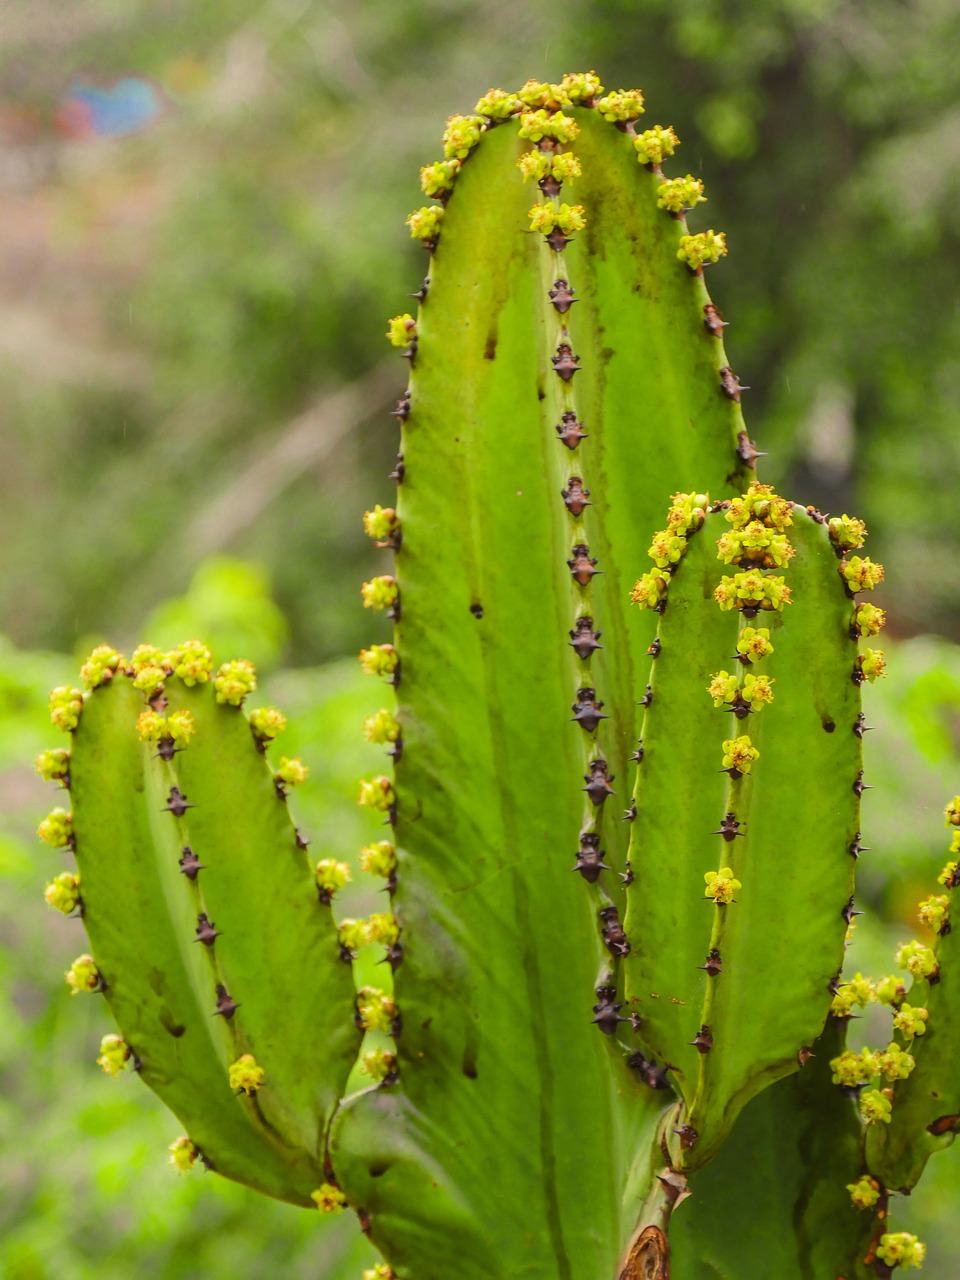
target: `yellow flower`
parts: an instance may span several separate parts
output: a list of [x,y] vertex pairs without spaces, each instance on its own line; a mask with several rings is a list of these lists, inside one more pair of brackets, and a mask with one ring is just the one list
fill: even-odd
[[586,73],[565,73],[562,77],[562,82],[561,86],[565,92],[568,100],[572,104],[578,104],[596,97],[604,92],[604,87],[594,70]]
[[892,1267],[921,1267],[926,1255],[926,1246],[913,1234],[904,1232],[882,1234],[877,1249],[877,1257]]
[[51,720],[54,726],[65,731],[71,731],[77,727],[83,706],[83,691],[66,686],[59,686],[52,690],[49,696],[49,707]]
[[302,784],[309,777],[309,769],[300,758],[281,757],[274,777],[286,786],[292,787]]
[[732,868],[728,867],[722,867],[719,872],[711,872],[705,873],[704,878],[706,885],[704,896],[712,899],[719,905],[725,905],[732,902],[734,893],[742,887],[742,883],[738,879],[734,878]]
[[915,1058],[892,1040],[885,1051],[878,1052],[876,1056],[878,1071],[887,1081],[894,1081],[907,1078],[915,1067]]
[[643,608],[655,609],[666,596],[667,588],[667,582],[661,575],[654,572],[648,572],[635,582],[630,598],[632,602]]
[[73,821],[73,812],[68,812],[61,807],[56,807],[38,825],[37,834],[40,839],[54,849],[62,849],[70,847],[74,842]]
[[773,679],[765,675],[755,676],[751,673],[747,673],[744,678],[742,693],[743,700],[751,705],[754,711],[758,711],[762,706],[772,702],[774,698],[772,687]]
[[348,864],[336,860],[332,858],[326,858],[317,862],[315,869],[315,878],[319,889],[327,902],[352,879]]
[[582,204],[571,206],[565,203],[558,207],[548,201],[533,206],[529,211],[530,230],[548,235],[557,228],[567,236],[583,230],[586,223]]
[[737,700],[738,692],[738,683],[736,675],[732,675],[725,670],[722,670],[713,676],[707,690],[714,702],[714,707],[718,708],[727,703],[732,703]]
[[263,1085],[265,1078],[265,1070],[258,1065],[253,1055],[249,1054],[243,1054],[230,1066],[228,1072],[230,1088],[237,1092],[242,1092],[249,1096],[255,1094]]
[[464,159],[479,142],[487,122],[479,115],[469,116],[455,115],[449,117],[442,138],[443,150],[446,158]]
[[641,163],[660,165],[665,157],[672,156],[680,142],[672,126],[655,125],[639,134],[634,140],[634,145]]
[[96,1060],[105,1073],[116,1079],[121,1071],[125,1069],[132,1060],[132,1055],[130,1049],[118,1034],[107,1034],[102,1038],[100,1046],[100,1055]]
[[399,661],[399,656],[395,647],[390,643],[379,645],[373,645],[368,649],[362,649],[359,658],[363,670],[367,675],[384,676],[390,676],[396,672]]
[[760,753],[752,744],[749,735],[740,735],[736,739],[726,740],[723,744],[723,768],[742,774],[749,773],[753,764],[759,757]]
[[461,160],[455,158],[436,162],[430,165],[421,167],[420,172],[421,188],[424,194],[430,198],[437,198],[449,194],[452,189],[458,172],[462,164]]
[[249,721],[254,734],[258,741],[262,743],[273,740],[285,729],[287,722],[286,716],[275,707],[264,707],[255,709],[249,713]]
[[101,644],[95,648],[79,670],[81,678],[88,689],[92,689],[109,682],[123,665],[123,659],[119,653],[108,644]]
[[395,1075],[397,1068],[397,1061],[396,1056],[392,1051],[381,1049],[376,1049],[363,1054],[360,1066],[360,1072],[370,1077],[375,1083],[379,1083]]
[[76,909],[80,902],[80,875],[68,872],[63,872],[45,886],[44,897],[49,906],[65,915],[69,915]]
[[198,640],[189,640],[178,645],[168,656],[168,660],[173,669],[173,674],[182,679],[189,686],[199,683],[206,683],[212,675],[213,665],[212,653],[209,647]]
[[889,1124],[891,1120],[892,1106],[890,1099],[877,1089],[872,1089],[862,1094],[860,1100],[860,1112],[865,1124],[870,1125],[878,1123],[884,1123]]
[[724,232],[716,233],[711,229],[694,235],[683,235],[680,239],[680,246],[677,252],[677,258],[693,270],[697,270],[704,265],[716,263],[720,257],[728,254]]
[[636,119],[640,115],[644,113],[644,97],[640,89],[614,91],[599,100],[596,107],[607,122],[624,122]]
[[411,238],[419,240],[430,246],[436,241],[444,214],[443,206],[423,206],[409,215],[404,223],[410,228]]
[[838,570],[849,590],[853,594],[866,590],[871,590],[884,580],[884,571],[883,566],[868,559],[854,556],[847,560],[842,561]]
[[853,628],[860,637],[871,637],[878,634],[886,622],[886,615],[884,610],[868,602],[864,602],[857,605],[854,611],[853,622]]
[[563,143],[570,143],[578,136],[579,128],[574,118],[564,115],[560,110],[550,114],[542,108],[534,112],[525,113],[521,115],[520,137],[537,143],[544,138],[551,138]]
[[366,873],[388,879],[395,873],[397,863],[395,848],[389,841],[380,841],[362,847],[359,856],[360,867]]
[[830,518],[827,523],[828,532],[831,539],[836,546],[844,550],[855,550],[861,547],[867,535],[867,530],[864,522],[860,519],[843,515],[844,516]]
[[362,780],[360,784],[360,793],[358,803],[364,807],[371,807],[386,812],[392,808],[396,801],[394,790],[390,779],[382,775],[369,780]]
[[929,1016],[927,1008],[921,1007],[913,1007],[904,1002],[896,1012],[893,1018],[893,1027],[909,1038],[925,1034],[926,1028],[926,1022]]
[[364,607],[380,611],[393,608],[396,604],[398,597],[398,588],[395,578],[389,575],[381,575],[363,583],[361,589]]
[[477,103],[475,109],[476,115],[499,121],[521,112],[523,104],[518,94],[514,93],[509,93],[497,88],[491,88]]
[[898,948],[896,955],[896,960],[899,967],[907,970],[917,979],[929,977],[937,971],[937,964],[934,951],[915,940]]
[[688,544],[686,538],[677,534],[673,528],[668,528],[653,535],[651,544],[648,550],[648,554],[658,568],[665,568],[670,565],[678,563],[686,553]]
[[692,209],[700,202],[706,202],[703,181],[689,174],[684,177],[665,180],[661,183],[658,189],[657,202],[659,207],[673,213],[679,213],[687,209]]
[[69,774],[70,756],[69,750],[64,748],[47,749],[36,756],[35,771],[44,781],[58,781],[62,784]]
[[75,959],[70,968],[65,974],[65,980],[73,995],[86,991],[93,992],[101,989],[101,976],[92,956],[85,954]]
[[944,810],[947,826],[960,826],[960,796],[955,796],[947,805]]
[[920,922],[936,932],[940,931],[942,926],[949,916],[950,898],[945,895],[932,895],[919,904],[918,914]]
[[408,313],[395,316],[389,320],[386,335],[391,345],[397,348],[402,348],[407,346],[415,339],[417,331],[416,320]]
[[217,702],[239,707],[247,695],[255,690],[257,686],[256,672],[252,663],[247,660],[239,659],[222,664],[214,681]]
[[388,709],[382,708],[376,714],[366,717],[363,722],[363,734],[367,741],[378,745],[396,742],[400,735],[400,726],[394,715]]
[[329,1183],[323,1183],[320,1187],[311,1192],[311,1196],[320,1212],[327,1214],[340,1213],[346,1204],[346,1199],[342,1191],[336,1186]]
[[169,1144],[170,1162],[179,1173],[186,1174],[190,1172],[199,1155],[199,1151],[189,1138],[185,1135],[177,1138]]
[[362,1029],[366,1031],[379,1031],[390,1035],[395,1020],[398,1014],[398,1007],[394,998],[378,988],[364,986],[359,991],[357,997],[357,1015]]
[[850,1194],[853,1205],[859,1210],[871,1208],[879,1201],[881,1193],[881,1186],[877,1181],[867,1175],[863,1175],[856,1183],[848,1184],[846,1188]]

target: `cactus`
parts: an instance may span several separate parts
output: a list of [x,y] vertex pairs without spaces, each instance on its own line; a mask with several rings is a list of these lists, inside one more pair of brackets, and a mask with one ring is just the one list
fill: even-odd
[[[187,1128],[170,1146],[176,1168],[202,1164],[268,1194],[328,1213],[350,1206],[386,1260],[368,1275],[417,1279],[660,1277],[693,1275],[706,1265],[759,1274],[739,1229],[756,1211],[742,1196],[749,1150],[756,1194],[766,1195],[764,1248],[790,1237],[776,1274],[864,1277],[922,1261],[922,1246],[887,1223],[888,1190],[912,1187],[930,1150],[951,1141],[960,1101],[930,1108],[952,1055],[947,904],[933,899],[924,912],[941,933],[938,956],[919,943],[904,958],[922,982],[945,973],[920,1012],[893,989],[901,1033],[926,1042],[913,1075],[899,1042],[865,1064],[844,1047],[848,1017],[879,990],[868,979],[841,977],[860,839],[862,684],[883,674],[883,654],[859,642],[880,630],[883,611],[863,600],[883,571],[861,554],[864,526],[788,502],[752,478],[758,452],[742,424],[740,383],[723,353],[724,320],[705,290],[704,269],[727,252],[722,232],[687,230],[684,213],[706,199],[700,179],[662,173],[680,141],[668,126],[641,127],[640,91],[606,92],[593,73],[483,96],[473,114],[448,121],[441,159],[420,172],[427,204],[407,220],[431,256],[417,311],[390,319],[386,338],[410,361],[410,385],[394,410],[401,427],[397,506],[372,506],[363,527],[395,562],[362,586],[363,605],[393,618],[393,639],[362,650],[361,667],[394,693],[362,730],[393,762],[359,784],[373,823],[369,845],[312,863],[288,813],[288,794],[307,774],[298,759],[265,759],[285,721],[276,708],[245,709],[257,676],[243,660],[214,665],[200,641],[164,653],[143,644],[129,661],[102,645],[81,670],[86,690],[55,689],[50,716],[73,742],[40,758],[37,771],[71,793],[39,832],[78,861],[47,886],[50,905],[82,917],[91,946],[66,973],[71,992],[103,993],[122,1033],[105,1035],[99,1063],[110,1076],[136,1070]],[[341,918],[335,898],[353,873],[377,877],[390,901],[364,920]],[[900,1081],[890,1090],[865,1090],[859,1114],[846,1096],[877,1076]]]

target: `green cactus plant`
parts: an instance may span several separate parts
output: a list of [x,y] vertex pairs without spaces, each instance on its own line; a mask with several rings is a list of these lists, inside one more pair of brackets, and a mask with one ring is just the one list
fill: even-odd
[[[723,351],[723,319],[704,288],[703,268],[727,252],[722,233],[687,231],[684,213],[705,199],[699,178],[666,178],[661,167],[680,143],[670,127],[641,128],[639,91],[607,93],[592,73],[485,95],[472,115],[448,121],[442,160],[421,170],[426,205],[408,223],[432,255],[417,314],[393,317],[387,336],[410,360],[410,385],[394,410],[401,426],[397,505],[368,510],[364,528],[396,562],[363,586],[363,604],[393,617],[393,639],[362,651],[361,665],[395,694],[362,730],[393,757],[391,772],[362,780],[359,798],[373,820],[370,845],[311,865],[286,800],[306,771],[298,760],[264,758],[284,719],[274,708],[242,709],[257,682],[249,662],[213,663],[199,641],[165,654],[144,644],[129,661],[103,645],[82,670],[86,690],[55,689],[51,717],[73,740],[37,763],[72,799],[41,824],[41,838],[77,857],[46,889],[51,906],[83,917],[91,947],[66,974],[73,992],[103,992],[122,1033],[105,1035],[99,1064],[111,1076],[134,1068],[186,1126],[170,1154],[304,1207],[353,1210],[386,1260],[367,1275],[418,1280],[665,1278],[702,1270],[747,1276],[778,1248],[777,1277],[871,1276],[922,1260],[922,1245],[887,1228],[888,1191],[912,1187],[929,1152],[952,1141],[960,1097],[937,1098],[954,1049],[945,900],[924,908],[942,934],[936,958],[919,944],[905,959],[921,983],[943,977],[918,1010],[895,982],[888,995],[903,1042],[856,1064],[844,1041],[849,1015],[882,989],[862,976],[840,977],[860,838],[862,683],[882,675],[883,655],[858,643],[881,628],[883,611],[858,599],[883,573],[860,555],[864,526],[789,503],[752,479],[757,452],[742,423],[739,382]],[[338,919],[336,895],[352,874],[377,879],[390,903],[364,920]],[[762,1221],[734,1190],[745,1162],[768,1205]],[[667,527],[650,537],[671,493]]]

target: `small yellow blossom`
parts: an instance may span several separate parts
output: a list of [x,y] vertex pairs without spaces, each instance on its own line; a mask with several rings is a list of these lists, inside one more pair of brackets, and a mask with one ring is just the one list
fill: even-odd
[[96,1060],[105,1073],[116,1079],[122,1070],[132,1063],[132,1054],[130,1049],[119,1035],[111,1033],[103,1036],[100,1046],[100,1055]]
[[776,494],[772,486],[753,481],[741,496],[730,501],[725,513],[726,520],[735,528],[743,528],[755,520],[766,526],[781,531],[792,525],[792,504]]
[[850,1194],[853,1205],[859,1210],[871,1208],[877,1203],[881,1195],[881,1186],[876,1180],[864,1174],[856,1183],[848,1184],[846,1188]]
[[439,198],[450,193],[462,163],[460,159],[455,158],[436,162],[430,165],[421,167],[420,172],[421,189],[428,198]]
[[692,209],[700,202],[706,202],[703,181],[689,174],[684,177],[664,180],[658,188],[657,201],[659,207],[673,213],[679,213],[687,209]]
[[877,1076],[878,1070],[876,1055],[864,1047],[859,1054],[847,1049],[829,1062],[833,1083],[849,1088],[857,1087],[865,1084]]
[[548,235],[558,229],[567,236],[583,230],[586,223],[582,204],[571,206],[565,203],[556,206],[548,200],[535,205],[529,210],[530,230]]
[[725,905],[732,902],[734,893],[742,887],[742,883],[738,879],[734,878],[732,868],[728,867],[722,867],[719,872],[711,872],[705,873],[704,878],[706,886],[704,896],[712,899],[719,905]]
[[357,1016],[362,1030],[369,1031],[378,1031],[390,1034],[398,1014],[398,1007],[394,998],[378,988],[364,985],[357,994]]
[[634,145],[641,163],[655,165],[661,165],[665,157],[673,156],[676,147],[680,145],[680,141],[672,126],[655,125],[639,134],[634,140]]
[[397,348],[407,347],[415,339],[417,332],[416,321],[408,312],[391,318],[388,322],[388,328],[386,335],[391,345]]
[[740,735],[736,739],[724,740],[723,745],[723,769],[728,770],[733,770],[741,774],[749,773],[754,762],[759,759],[760,753],[752,744],[749,735]]
[[364,1054],[361,1061],[360,1068],[361,1073],[368,1076],[376,1083],[383,1082],[396,1074],[397,1066],[396,1056],[392,1051],[381,1049],[375,1049]]
[[360,867],[365,873],[388,879],[395,873],[397,864],[395,847],[388,841],[380,841],[362,847],[359,854]]
[[249,1096],[255,1094],[263,1085],[266,1073],[262,1067],[258,1065],[254,1056],[250,1054],[242,1054],[229,1068],[228,1074],[230,1088],[236,1092],[242,1092]]
[[903,1050],[896,1042],[891,1041],[886,1050],[876,1053],[878,1072],[889,1081],[894,1081],[907,1078],[916,1066],[914,1056]]
[[773,679],[766,675],[755,676],[751,673],[746,673],[741,693],[743,701],[749,704],[754,711],[759,711],[761,707],[772,702],[774,698],[772,687]]
[[686,493],[678,492],[673,494],[667,516],[667,522],[671,533],[682,536],[699,529],[704,523],[706,512],[710,505],[709,494],[692,492]]
[[179,677],[189,686],[205,683],[210,680],[213,670],[213,659],[211,649],[202,642],[194,639],[182,643],[170,652],[167,658],[175,676]]
[[847,560],[842,561],[838,570],[851,593],[855,594],[862,591],[874,589],[878,584],[884,580],[884,571],[883,566],[868,559],[854,556]]
[[856,657],[856,671],[860,679],[871,683],[884,675],[886,668],[886,663],[883,651],[867,648]]
[[677,534],[672,527],[654,534],[648,550],[648,554],[658,568],[665,568],[680,561],[686,552],[688,544],[686,538]]
[[443,151],[446,158],[463,160],[478,143],[486,127],[486,123],[482,116],[478,115],[469,116],[455,115],[449,117],[442,138]]
[[429,246],[435,242],[439,234],[441,224],[444,214],[444,207],[437,205],[421,207],[410,214],[404,223],[410,228],[411,238],[419,240]]
[[899,967],[908,970],[916,979],[927,978],[937,971],[937,963],[933,951],[918,941],[914,940],[901,946],[896,953],[896,960]]
[[563,143],[570,143],[578,136],[579,127],[573,117],[565,115],[559,110],[551,114],[542,108],[534,112],[525,113],[521,115],[520,137],[537,143],[544,138],[550,138]]
[[955,796],[947,805],[944,810],[947,826],[960,826],[960,796]]
[[400,933],[399,925],[394,915],[390,912],[371,913],[365,922],[368,941],[375,943],[380,943],[388,947],[392,946],[398,941]]
[[895,975],[887,975],[875,983],[875,1000],[883,1005],[895,1006],[902,1000],[905,994],[905,988],[902,981]]
[[249,660],[238,659],[222,664],[214,681],[217,702],[239,707],[247,695],[256,689],[257,681],[255,668]]
[[952,860],[947,862],[943,869],[937,877],[939,883],[950,888],[956,887],[956,883],[960,878],[958,875],[958,869],[960,869],[960,861]]
[[860,1112],[864,1122],[868,1125],[879,1123],[891,1123],[892,1101],[880,1090],[872,1089],[862,1094],[860,1100]]
[[370,807],[385,812],[389,811],[396,802],[396,798],[391,780],[383,775],[367,780],[362,780],[360,784],[359,804],[364,807]]
[[73,820],[73,812],[68,812],[61,807],[56,807],[38,825],[37,834],[40,839],[54,849],[61,849],[71,847],[74,841]]
[[91,992],[100,990],[102,985],[100,973],[92,956],[85,954],[74,960],[69,970],[65,971],[65,980],[73,996],[82,992]]
[[926,1255],[926,1246],[913,1234],[904,1232],[882,1234],[877,1249],[877,1257],[892,1267],[910,1267],[921,1268]]
[[384,508],[380,504],[376,504],[373,509],[365,512],[363,518],[363,525],[366,535],[380,542],[385,542],[393,536],[399,528],[399,520],[395,509],[391,507]]
[[80,877],[76,873],[63,872],[45,885],[44,896],[46,901],[49,906],[65,915],[69,915],[76,909],[80,902]]
[[363,583],[361,589],[364,607],[380,611],[393,608],[396,604],[398,597],[398,586],[395,578],[389,575],[381,575]]
[[727,255],[727,246],[724,232],[716,233],[712,229],[692,235],[681,236],[676,257],[694,271],[705,265],[716,263],[720,257]]
[[857,605],[854,611],[853,620],[853,628],[859,636],[866,638],[877,635],[884,625],[886,620],[886,615],[884,610],[868,602],[864,602]]
[[164,651],[149,643],[144,643],[137,646],[132,655],[130,663],[130,668],[136,675],[146,667],[158,667],[163,669],[168,667],[168,656]]
[[256,738],[261,742],[273,741],[285,728],[287,723],[287,717],[275,707],[263,707],[252,710],[249,716],[249,722]]
[[516,165],[521,171],[524,181],[531,180],[539,182],[551,178],[560,183],[572,180],[580,176],[582,171],[579,159],[571,152],[544,152],[537,150],[530,150],[522,155]]
[[507,92],[498,88],[491,88],[477,103],[475,109],[476,115],[499,121],[504,120],[520,112],[523,106],[522,100],[518,94]]
[[571,104],[578,104],[591,100],[604,92],[604,87],[595,71],[584,73],[565,73],[562,77],[561,86],[565,92],[568,100]]
[[774,647],[770,641],[770,633],[769,628],[761,628],[745,627],[740,631],[737,642],[737,652],[745,657],[751,662],[757,662],[774,652]]
[[950,898],[946,895],[932,895],[919,904],[918,916],[921,923],[938,933],[949,915]]
[[384,676],[390,676],[396,672],[399,662],[399,655],[394,645],[387,643],[360,650],[359,659],[363,670],[367,675]]
[[59,686],[52,690],[49,696],[49,707],[51,720],[54,726],[68,732],[74,730],[79,722],[80,715],[83,707],[83,694],[81,690],[65,686]]
[[737,700],[739,689],[737,676],[729,674],[726,670],[722,670],[711,678],[711,682],[707,687],[707,691],[713,700],[715,709],[725,704],[732,703]]
[[667,580],[660,574],[651,571],[641,576],[635,583],[630,596],[631,602],[636,604],[641,608],[656,609],[667,594]]
[[639,89],[614,91],[597,101],[597,109],[607,122],[624,122],[634,120],[644,113],[644,95]]
[[37,755],[35,762],[35,772],[45,781],[58,781],[62,784],[69,774],[70,760],[70,751],[64,747],[46,750]]
[[109,682],[123,665],[123,658],[113,647],[107,644],[101,644],[95,648],[79,670],[81,678],[88,689],[93,689]]
[[309,776],[309,768],[299,757],[290,758],[285,756],[281,758],[274,777],[285,786],[290,787],[301,785]]
[[365,718],[363,722],[362,731],[366,740],[377,745],[396,742],[400,735],[400,725],[393,713],[382,707],[378,712]]
[[177,1171],[182,1174],[189,1173],[199,1156],[199,1151],[193,1143],[186,1135],[177,1138],[169,1144],[170,1162]]
[[319,860],[315,867],[315,878],[319,889],[328,901],[351,880],[350,868],[347,863],[330,858]]
[[335,1214],[341,1212],[346,1204],[346,1199],[342,1191],[335,1185],[328,1183],[323,1183],[320,1187],[311,1192],[311,1198],[315,1203],[319,1211],[326,1214]]
[[845,515],[831,518],[827,522],[827,527],[830,539],[835,545],[843,550],[855,550],[861,547],[867,536],[867,530],[863,521],[857,518]]
[[906,1037],[910,1038],[925,1034],[927,1021],[929,1016],[927,1008],[921,1007],[914,1007],[904,1002],[895,1013],[893,1019],[893,1027]]

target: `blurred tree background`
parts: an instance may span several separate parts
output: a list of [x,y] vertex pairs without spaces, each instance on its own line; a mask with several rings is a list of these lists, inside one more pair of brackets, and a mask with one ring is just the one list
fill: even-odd
[[[68,922],[48,920],[38,893],[49,867],[30,840],[37,815],[52,803],[25,763],[46,741],[43,694],[72,671],[71,656],[106,636],[120,646],[202,633],[227,657],[242,649],[273,673],[268,691],[295,713],[289,748],[302,744],[315,773],[301,802],[322,848],[342,856],[354,840],[353,778],[369,765],[357,729],[367,696],[342,658],[373,638],[356,589],[373,564],[358,516],[388,497],[397,432],[386,412],[404,382],[382,331],[424,272],[423,252],[409,241],[402,219],[420,200],[417,167],[438,157],[442,122],[489,88],[596,66],[608,87],[642,85],[652,120],[674,124],[684,143],[678,162],[708,182],[708,224],[727,230],[731,255],[712,271],[710,288],[732,325],[727,337],[755,440],[771,453],[763,473],[803,501],[863,515],[888,576],[883,599],[896,638],[886,690],[872,691],[871,779],[889,788],[866,798],[870,861],[863,865],[862,964],[879,970],[942,859],[942,804],[960,785],[960,516],[954,496],[960,471],[960,12],[954,0],[683,0],[363,0],[167,0],[147,6],[108,0],[6,0],[0,20],[0,630],[10,639],[0,654],[0,987],[5,1033],[0,1043],[0,1275],[16,1280],[122,1277],[357,1276],[365,1251],[353,1232],[205,1178],[174,1180],[163,1161],[177,1123],[138,1090],[111,1092],[90,1062],[104,1015],[70,999],[58,976],[78,948]],[[960,1158],[936,1158],[907,1215],[931,1241],[929,1272],[947,1275],[960,1261],[947,1227],[960,1187]]]

